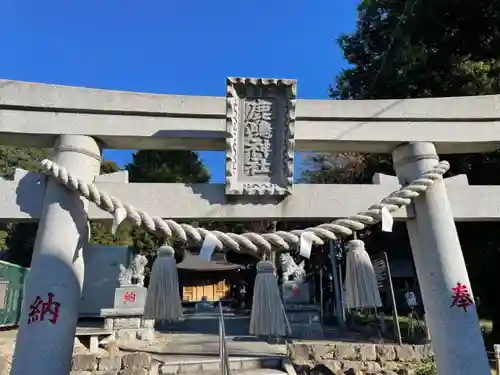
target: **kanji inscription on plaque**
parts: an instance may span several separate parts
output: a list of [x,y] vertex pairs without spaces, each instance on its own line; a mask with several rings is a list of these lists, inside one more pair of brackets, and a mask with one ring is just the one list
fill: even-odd
[[290,80],[235,78],[229,78],[227,84],[227,129],[229,136],[227,141],[228,147],[226,155],[226,195],[283,195],[291,193],[293,178],[294,132],[294,112],[296,93],[296,81]]
[[265,175],[271,173],[271,152],[272,130],[271,126],[273,105],[271,101],[260,100],[255,100],[246,102],[245,111],[245,117],[246,123],[244,127],[243,146],[244,161],[243,162],[243,171],[246,176],[255,176],[261,174]]

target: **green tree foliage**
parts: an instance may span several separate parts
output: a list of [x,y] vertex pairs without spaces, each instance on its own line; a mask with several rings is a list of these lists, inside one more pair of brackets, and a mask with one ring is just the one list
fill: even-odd
[[113,161],[109,160],[103,160],[100,169],[100,173],[103,174],[108,174],[120,171],[120,167]]
[[[11,223],[3,226],[0,230],[0,246],[7,251],[6,259],[13,263],[28,267],[31,262],[32,252],[38,226],[38,223]],[[16,168],[27,170],[31,172],[41,172],[40,160],[50,157],[50,150],[31,148],[18,148],[10,146],[0,146],[0,177],[7,179],[12,179]],[[101,223],[95,222],[91,224],[91,243],[110,244],[131,244],[126,227],[120,230],[116,238],[112,236],[108,228]],[[118,171],[119,167],[113,161],[103,161],[101,168],[101,173],[112,173]]]
[[349,153],[333,154],[319,153],[321,154],[312,154],[305,159],[301,179],[304,182],[318,184],[326,183],[333,184],[346,184],[350,183],[361,184],[368,184],[372,183],[372,177],[374,173],[392,173],[393,169],[388,156],[384,155],[362,154]]
[[359,16],[355,33],[340,36],[339,43],[346,59],[352,65],[338,76],[335,85],[330,89],[333,98],[350,99],[412,98],[419,97],[470,95],[499,93],[499,84],[500,6],[496,1],[480,0],[473,2],[465,0],[409,0],[405,1],[383,0],[369,0],[359,6]]
[[[25,266],[30,263],[31,255],[31,248],[37,228],[36,223],[19,223],[21,224],[8,223],[0,227],[0,249],[7,252],[7,259],[12,262]],[[15,169],[17,168],[35,172],[42,172],[40,162],[44,159],[50,157],[50,150],[29,148],[18,148],[10,146],[0,146],[0,178],[11,180],[14,178]],[[7,250],[14,247],[19,247],[19,251],[15,253]]]
[[159,151],[145,150],[136,152],[133,156],[133,162],[125,167],[129,172],[129,176],[130,182],[186,183],[188,184],[209,182],[210,174],[198,157],[196,153],[189,151]]
[[0,225],[0,252],[5,250],[6,248],[6,242],[8,234],[9,227],[10,226],[6,224],[4,225]]
[[[133,162],[126,167],[129,172],[130,182],[164,182],[205,183],[210,179],[210,175],[198,157],[196,153],[189,151],[140,151],[134,154]],[[139,228],[133,228],[126,222],[121,225],[115,237],[111,233],[109,223],[91,222],[91,243],[107,245],[124,245],[131,246],[137,251],[148,255],[159,246],[159,240],[153,235]],[[8,252],[8,261],[25,266],[30,265],[34,241],[38,225],[34,223],[19,223],[6,226],[0,228],[0,241],[4,241],[4,246]],[[49,151],[36,149],[22,149],[6,146],[0,146],[0,176],[11,179],[14,173],[15,168],[21,168],[31,171],[41,172],[39,161],[49,156]],[[112,173],[121,170],[114,162],[104,160],[101,166],[101,173]]]
[[[463,0],[409,0],[405,1],[383,0],[365,0],[360,4],[356,29],[353,33],[340,36],[338,42],[350,66],[341,73],[330,88],[330,94],[333,99],[393,99],[494,94],[500,94],[500,2],[488,0],[469,1]],[[500,302],[496,296],[497,271],[495,265],[500,264],[500,233],[492,223],[459,223],[457,226],[476,298],[481,301],[480,312],[493,318],[494,326],[492,336],[493,340],[500,339]],[[368,182],[374,171],[385,172],[390,156],[377,156],[370,167],[369,155],[356,155],[355,160],[362,160],[362,166],[346,162],[340,169],[336,156],[328,156],[325,164],[318,159],[314,171],[305,176],[313,182],[326,175],[328,182]],[[450,174],[466,173],[471,184],[500,184],[500,156],[498,152],[487,154],[441,156],[452,163]],[[377,167],[377,157],[382,164]],[[330,170],[327,174],[320,169]]]
[[[209,181],[210,175],[208,171],[201,161],[196,153],[189,151],[166,151],[144,150],[134,153],[132,162],[125,167],[129,172],[129,182],[184,183],[190,184],[199,183],[205,183]],[[131,234],[134,251],[151,256],[153,251],[159,247],[161,240],[154,235],[139,228],[133,228]]]
[[132,229],[128,223],[126,222],[121,225],[115,236],[112,235],[111,230],[111,222],[104,223],[95,221],[91,222],[91,233],[90,242],[91,244],[110,245],[114,245],[131,246],[133,243],[131,236],[131,231]]
[[[105,224],[101,222],[93,221],[91,224],[91,236],[89,242],[93,244],[110,245],[120,245],[127,246],[133,244],[130,236],[131,227],[125,224],[121,226],[115,236],[112,235],[111,230],[111,223],[109,222]],[[108,174],[120,171],[120,167],[115,162],[108,160],[103,160],[101,165],[100,172],[102,174]]]
[[50,150],[31,148],[18,148],[10,146],[0,146],[0,177],[9,180],[13,179],[15,170],[17,168],[35,172],[41,172],[42,170],[40,163],[43,159],[50,157]]
[[38,227],[37,223],[19,223],[12,226],[7,235],[6,241],[7,255],[6,260],[12,263],[20,265],[24,267],[30,267],[36,235]]

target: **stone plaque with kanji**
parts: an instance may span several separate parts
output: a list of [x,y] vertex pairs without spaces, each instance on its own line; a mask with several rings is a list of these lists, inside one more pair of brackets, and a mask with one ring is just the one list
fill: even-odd
[[294,132],[296,89],[296,80],[234,78],[228,78],[227,85],[226,105],[227,111],[227,130],[229,134],[227,141],[226,164],[226,195],[283,195],[290,194],[293,182],[294,158]]

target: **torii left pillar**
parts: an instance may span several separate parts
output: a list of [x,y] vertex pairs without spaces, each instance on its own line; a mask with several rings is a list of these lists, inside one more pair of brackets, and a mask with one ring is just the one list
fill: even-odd
[[[48,178],[31,266],[27,280],[15,350],[11,375],[68,375],[71,368],[71,362],[83,281],[84,269],[82,249],[88,240],[89,231],[85,203],[78,195],[65,188],[53,179]],[[101,161],[100,147],[93,138],[79,135],[61,135],[55,146],[54,162],[70,171],[78,178],[87,183],[92,183],[99,172]]]

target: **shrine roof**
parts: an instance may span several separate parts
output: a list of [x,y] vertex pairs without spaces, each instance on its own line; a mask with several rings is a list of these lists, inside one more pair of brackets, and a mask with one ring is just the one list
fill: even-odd
[[183,261],[177,264],[178,269],[184,270],[201,271],[225,271],[236,270],[242,267],[239,265],[230,263],[224,260],[223,261],[217,260],[207,261],[200,258],[187,251],[185,251]]

